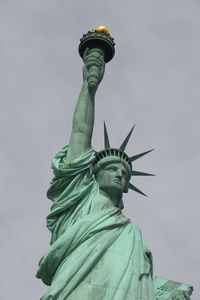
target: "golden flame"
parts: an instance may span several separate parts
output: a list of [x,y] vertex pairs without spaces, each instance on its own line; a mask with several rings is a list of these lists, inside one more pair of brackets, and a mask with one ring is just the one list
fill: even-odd
[[110,34],[110,29],[109,31],[108,27],[101,25],[103,26],[96,27],[96,28],[91,30],[91,32],[104,32],[106,34]]

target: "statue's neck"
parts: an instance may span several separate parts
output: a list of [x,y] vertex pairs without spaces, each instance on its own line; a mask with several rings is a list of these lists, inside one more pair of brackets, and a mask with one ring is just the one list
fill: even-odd
[[118,207],[119,202],[122,200],[122,196],[120,192],[120,195],[119,193],[113,194],[115,193],[110,193],[110,192],[109,188],[107,191],[106,189],[104,190],[100,189],[100,193],[105,197],[111,201],[114,205],[114,206]]

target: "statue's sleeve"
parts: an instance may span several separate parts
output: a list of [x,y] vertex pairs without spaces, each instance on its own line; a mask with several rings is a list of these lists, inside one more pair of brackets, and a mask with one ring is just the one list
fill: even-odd
[[65,157],[66,157],[68,146],[65,146],[56,154],[52,161],[52,166],[54,177],[51,183],[50,187],[47,192],[47,197],[54,202],[51,207],[51,211],[47,218],[47,226],[51,232],[55,226],[55,224],[62,213],[66,213],[70,212],[72,208],[80,204],[86,196],[90,194],[92,189],[94,189],[95,181],[94,176],[92,172],[92,168],[93,162],[95,158],[95,152],[92,148],[88,151],[77,158],[74,161],[66,163]]
[[88,180],[92,176],[92,172],[91,168],[95,157],[95,152],[92,148],[88,151],[73,161],[67,163],[65,158],[68,150],[68,146],[64,146],[66,147],[61,148],[55,156],[52,161],[52,165],[51,166],[53,170],[54,177],[51,183],[50,187],[47,192],[47,197],[51,200],[55,202],[60,195],[64,189],[70,185],[74,185],[81,181]]
[[66,162],[66,157],[68,149],[68,146],[65,146],[59,150],[55,156],[52,161],[52,165],[51,166],[53,170],[53,172],[55,176],[53,180],[54,181],[62,177],[66,178],[70,180],[71,179],[75,176],[89,169],[91,166],[95,158],[95,152],[92,148],[78,157],[78,158],[71,162]]

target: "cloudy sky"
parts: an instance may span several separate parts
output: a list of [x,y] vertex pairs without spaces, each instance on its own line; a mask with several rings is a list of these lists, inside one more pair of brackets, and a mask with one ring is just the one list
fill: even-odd
[[71,126],[73,110],[82,82],[82,61],[77,52],[80,37],[90,29],[103,24],[109,26],[116,43],[116,54],[113,60],[107,64],[105,76],[96,96],[96,118],[93,145],[97,151],[103,147],[103,120],[106,120],[111,139],[111,144],[117,148],[132,126],[136,124],[133,136],[127,149],[127,154],[131,155],[153,148],[157,150],[135,163],[135,169],[155,173],[156,177],[135,179],[135,184],[148,194],[148,199],[133,192],[125,195],[125,214],[142,229],[143,235],[154,256],[154,274],[160,276],[194,285],[193,300],[198,300],[200,291],[199,284],[200,270],[199,247],[199,194],[200,140],[199,135],[200,121],[199,117],[200,75],[200,0],[112,0],[108,1],[42,0],[0,0],[0,32],[1,40],[0,55],[1,127],[1,153],[0,157],[1,171],[1,212],[0,221],[1,239],[0,256],[1,264],[0,279],[1,299],[36,300],[43,294],[47,287],[34,277],[38,261],[48,247],[50,235],[45,226],[45,220],[51,204],[46,198],[46,192],[52,175],[50,167],[51,158],[59,148],[68,142]]

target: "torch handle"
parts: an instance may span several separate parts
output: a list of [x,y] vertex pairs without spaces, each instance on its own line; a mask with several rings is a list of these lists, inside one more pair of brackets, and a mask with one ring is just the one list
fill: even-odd
[[[99,78],[100,74],[99,71],[100,73],[99,66],[98,68],[95,64],[94,66],[90,66],[88,72],[88,84],[90,88],[93,88],[99,84]],[[100,49],[98,48],[94,48],[90,50],[90,54],[93,53],[94,55],[98,55],[101,54],[104,58],[104,52]]]

